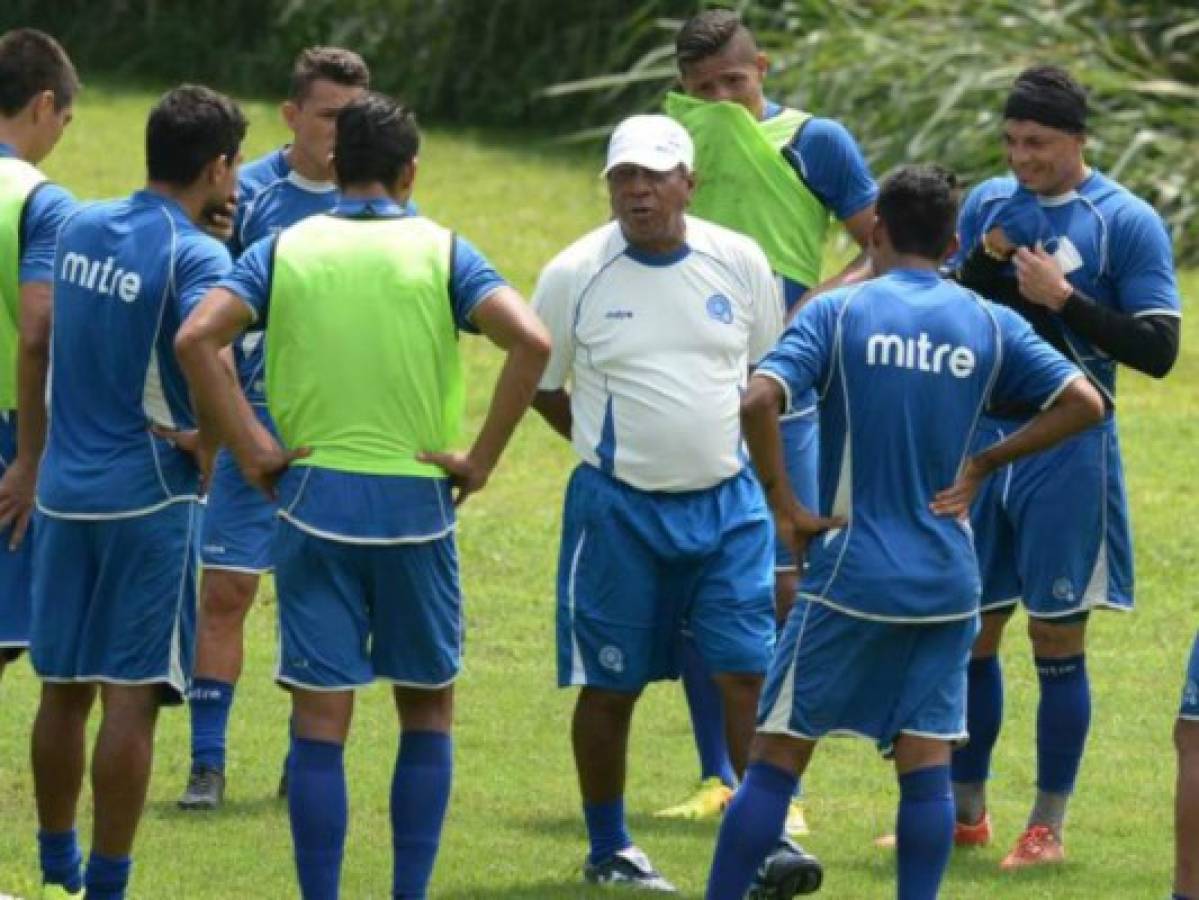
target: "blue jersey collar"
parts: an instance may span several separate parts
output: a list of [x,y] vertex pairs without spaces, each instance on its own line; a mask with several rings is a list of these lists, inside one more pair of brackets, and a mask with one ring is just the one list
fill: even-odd
[[148,188],[144,188],[134,192],[131,199],[135,202],[159,206],[168,212],[174,220],[193,228],[198,228],[184,209],[175,199]]
[[896,268],[891,270],[886,274],[895,276],[908,281],[931,283],[941,280],[941,274],[935,269],[907,268]]
[[0,142],[0,157],[16,158],[17,154],[15,149],[13,146],[3,142]]
[[664,267],[672,265],[686,258],[692,250],[685,241],[679,248],[663,253],[652,253],[638,248],[626,242],[625,254],[635,261],[644,265],[655,267]]
[[409,214],[409,210],[397,203],[389,197],[377,197],[365,199],[347,199],[342,197],[332,211],[333,215],[352,218],[395,218],[404,216]]

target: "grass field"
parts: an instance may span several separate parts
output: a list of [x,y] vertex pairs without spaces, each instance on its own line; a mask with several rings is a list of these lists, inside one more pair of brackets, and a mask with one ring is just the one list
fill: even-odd
[[[1035,678],[1019,620],[1004,650],[1009,714],[997,753],[991,803],[1000,840],[994,848],[956,855],[943,890],[944,898],[1159,898],[1169,894],[1173,760],[1170,732],[1195,619],[1199,545],[1189,524],[1197,506],[1193,454],[1199,444],[1198,329],[1189,322],[1181,362],[1164,385],[1133,375],[1123,376],[1121,416],[1137,540],[1140,602],[1137,614],[1095,616],[1089,660],[1095,696],[1092,739],[1068,826],[1069,863],[1054,871],[1002,876],[995,866],[1020,829],[1032,795]],[[573,456],[539,420],[525,423],[490,486],[463,508],[460,533],[469,627],[465,669],[459,684],[454,795],[431,893],[445,898],[547,898],[592,896],[579,881],[585,840],[567,734],[573,693],[554,688],[553,592],[561,493]],[[160,719],[155,774],[135,856],[133,898],[281,898],[295,896],[286,811],[273,796],[286,741],[287,697],[273,685],[275,608],[266,590],[249,618],[247,667],[233,713],[227,806],[216,815],[182,815],[174,806],[188,767],[186,713],[167,710]],[[539,267],[559,248],[606,218],[597,160],[528,147],[488,134],[432,132],[423,150],[416,198],[425,212],[469,236],[523,291],[530,292]],[[891,896],[892,860],[871,847],[871,838],[891,826],[896,795],[891,772],[863,742],[834,741],[820,749],[807,782],[813,834],[808,844],[827,864],[825,896],[843,900]],[[667,683],[648,690],[634,726],[628,800],[634,837],[689,897],[702,894],[716,825],[659,823],[649,813],[686,795],[698,775],[681,690]],[[356,899],[390,897],[390,846],[387,799],[396,739],[391,702],[383,687],[362,692],[348,756],[351,814],[343,896]],[[80,99],[76,121],[45,169],[82,197],[112,196],[139,187],[147,94],[89,88]],[[0,893],[36,896],[35,822],[27,738],[38,689],[25,662],[11,668],[0,691]],[[498,357],[481,340],[467,341],[472,423],[477,423],[489,395]],[[271,105],[251,103],[247,159],[280,143],[284,134]],[[91,810],[85,793],[79,819],[86,839]],[[1184,280],[1184,295],[1199,288],[1194,272]]]

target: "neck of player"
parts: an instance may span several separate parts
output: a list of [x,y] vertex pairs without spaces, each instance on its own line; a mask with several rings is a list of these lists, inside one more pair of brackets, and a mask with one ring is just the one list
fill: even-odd
[[209,193],[203,186],[196,184],[185,186],[181,186],[161,181],[149,180],[146,186],[147,190],[173,200],[182,208],[190,220],[198,225],[202,223],[212,204]]
[[285,152],[285,158],[288,165],[296,174],[310,181],[320,183],[327,183],[333,181],[333,174],[332,167],[326,162],[319,161],[310,154],[303,152],[293,143]]
[[390,189],[380,181],[366,184],[360,184],[344,185],[340,187],[340,193],[343,200],[350,201],[357,201],[388,200],[403,206],[409,201],[410,189],[398,184]]

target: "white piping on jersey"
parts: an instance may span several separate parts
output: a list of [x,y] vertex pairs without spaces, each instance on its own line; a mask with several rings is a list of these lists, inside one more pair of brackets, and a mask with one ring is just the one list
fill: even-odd
[[366,546],[385,547],[427,543],[441,539],[453,533],[456,528],[456,523],[451,523],[441,530],[436,532],[418,535],[388,538],[374,538],[345,535],[317,528],[294,517],[287,510],[280,510],[277,516],[297,529],[312,536],[337,543]]
[[1158,316],[1176,318],[1181,318],[1182,314],[1180,310],[1162,308],[1160,309],[1147,309],[1132,314],[1132,318],[1138,318],[1154,316]]
[[1080,372],[1065,377],[1058,387],[1053,391],[1041,405],[1040,410],[1044,411],[1048,409],[1052,406],[1071,383],[1080,378],[1085,378],[1084,374]]
[[322,194],[336,192],[338,188],[335,182],[329,181],[319,181],[307,178],[292,168],[284,178],[271,184],[256,196],[260,197],[268,189],[273,187],[281,181],[286,181],[309,193]]
[[203,503],[203,499],[197,494],[189,494],[171,495],[162,501],[147,507],[134,510],[109,513],[69,513],[54,510],[44,505],[40,500],[36,500],[36,506],[41,513],[52,518],[73,521],[112,521],[128,519],[153,514],[171,505],[182,502]]
[[958,621],[971,618],[979,613],[979,606],[975,605],[967,612],[938,616],[917,617],[889,616],[865,613],[839,604],[822,595],[803,591],[799,591],[798,596],[803,599],[819,603],[847,616],[868,621],[904,624],[931,624]]
[[991,324],[995,350],[992,369],[980,398],[980,402],[971,422],[957,470],[959,477],[970,454],[981,417],[991,397],[1003,360],[1003,350],[1002,331],[997,320],[992,311],[974,291],[966,291],[979,309],[984,312]]
[[[792,396],[789,385],[787,384],[786,379],[773,372],[768,369],[759,369],[754,372],[754,376],[760,376],[776,382],[782,388],[784,395],[784,409],[789,409],[792,403]],[[790,417],[795,417],[799,414],[791,414]]]
[[[157,359],[159,338],[161,334],[168,298],[174,294],[176,289],[175,274],[177,243],[177,232],[173,219],[164,207],[159,210],[168,223],[171,236],[169,250],[168,274],[160,302],[158,319],[150,347],[150,356],[143,386],[143,413],[150,422],[173,429],[177,426],[165,398]],[[155,467],[156,474],[165,496],[169,498],[173,495],[166,483],[153,433],[147,429],[146,433]]]
[[[291,503],[285,511],[290,514],[294,512],[295,508],[299,503],[306,489],[308,481],[314,469],[312,466],[304,467],[304,473],[302,477],[301,482]],[[284,510],[280,510],[281,515]]]

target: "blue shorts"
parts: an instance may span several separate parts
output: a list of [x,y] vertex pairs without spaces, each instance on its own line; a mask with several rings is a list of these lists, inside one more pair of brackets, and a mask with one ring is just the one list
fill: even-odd
[[713,673],[765,673],[774,643],[772,548],[773,525],[758,482],[748,470],[708,490],[674,493],[645,492],[632,488],[585,464],[573,472],[566,494],[557,586],[557,641],[559,686],[582,685],[635,693],[651,681],[679,677],[681,635],[686,628]]
[[38,676],[49,682],[104,682],[120,684],[162,684],[165,703],[180,703],[192,673],[200,504],[180,501],[146,515],[104,520],[75,520],[42,516],[35,541],[31,661]]
[[[259,574],[273,570],[272,549],[276,531],[278,506],[245,481],[232,455],[222,448],[216,459],[203,522],[201,560],[204,568]],[[254,407],[259,419],[274,435],[274,426],[265,407]]]
[[[38,518],[35,514],[21,546],[15,551],[9,551],[10,529],[0,529],[0,660],[12,660],[29,644],[32,559],[34,535]],[[16,415],[0,412],[0,478],[6,473],[8,461],[16,455]]]
[[382,679],[398,685],[425,688],[442,687],[452,682],[460,671],[463,628],[455,535],[417,543],[378,545],[351,544],[316,537],[285,521],[278,530],[274,547],[280,628],[280,659],[276,678],[281,684],[319,691],[348,690]]
[[[1004,611],[1022,601],[1031,617],[1064,620],[1094,608],[1132,609],[1133,603],[1133,565],[1131,536],[1121,460],[1114,422],[1108,421],[1051,449],[1019,461],[991,476],[975,500],[971,520],[982,580],[982,611]],[[975,442],[975,452],[1003,438],[1022,423],[985,419]]]
[[1188,720],[1199,721],[1199,633],[1197,633],[1193,642],[1188,663],[1186,677],[1179,714],[1179,718]]
[[759,706],[759,731],[816,740],[831,734],[853,735],[873,740],[882,752],[889,752],[900,733],[956,742],[966,738],[966,693],[967,663],[979,626],[977,616],[948,622],[900,623],[870,620],[845,614],[819,602],[801,599],[796,603],[784,627]]
[[[817,510],[819,502],[818,485],[819,450],[819,415],[813,411],[782,420],[780,426],[787,475],[795,496],[801,505],[810,510]],[[796,572],[797,568],[794,556],[784,543],[775,538],[775,571]]]

